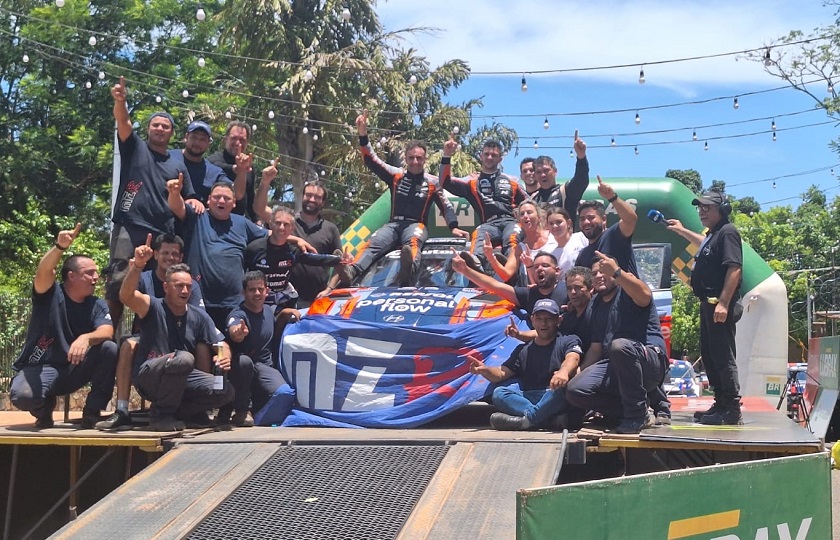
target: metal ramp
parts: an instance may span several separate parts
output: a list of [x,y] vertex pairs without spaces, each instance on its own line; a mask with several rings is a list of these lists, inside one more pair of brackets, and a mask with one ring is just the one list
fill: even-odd
[[248,539],[356,539],[511,538],[515,536],[515,492],[520,488],[551,485],[558,476],[561,444],[526,442],[465,442],[454,444],[397,444],[291,445],[281,442],[239,442],[219,444],[181,444],[57,532],[52,538],[121,539]]

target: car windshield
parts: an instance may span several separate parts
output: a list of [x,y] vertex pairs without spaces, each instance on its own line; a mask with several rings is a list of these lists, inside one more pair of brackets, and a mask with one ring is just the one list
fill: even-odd
[[[420,267],[415,277],[414,287],[441,287],[450,286],[463,288],[468,286],[468,281],[460,274],[454,271],[451,266],[452,252],[448,249],[435,249],[424,251],[421,255]],[[359,282],[360,286],[376,287],[389,286],[395,286],[400,263],[399,258],[399,251],[390,253],[375,263],[365,274]]]
[[652,289],[667,288],[668,284],[663,282],[663,275],[668,276],[670,272],[670,255],[666,250],[665,245],[643,245],[634,245],[634,253],[636,260],[640,279],[646,283]]
[[669,376],[672,378],[694,378],[694,372],[692,367],[689,363],[681,361],[677,361],[672,364],[670,368],[670,372]]

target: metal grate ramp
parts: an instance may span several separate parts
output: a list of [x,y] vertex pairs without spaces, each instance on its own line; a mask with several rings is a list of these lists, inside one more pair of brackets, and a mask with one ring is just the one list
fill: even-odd
[[275,454],[192,531],[188,538],[201,540],[242,539],[307,539],[328,540],[361,539],[382,540],[396,537],[446,454],[449,447],[439,446],[345,446],[280,448]]

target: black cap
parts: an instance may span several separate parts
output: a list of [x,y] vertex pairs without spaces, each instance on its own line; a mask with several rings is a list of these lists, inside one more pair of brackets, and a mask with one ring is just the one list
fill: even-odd
[[546,312],[550,313],[554,315],[559,315],[560,312],[557,304],[554,300],[550,299],[541,299],[536,302],[532,310],[532,315],[541,312]]
[[202,121],[193,121],[187,126],[186,133],[191,133],[195,131],[200,130],[205,131],[209,137],[212,133],[210,126],[206,123]]
[[716,191],[706,191],[699,196],[692,200],[692,204],[696,206],[701,205],[712,205],[719,206],[726,202],[726,197],[723,193]]

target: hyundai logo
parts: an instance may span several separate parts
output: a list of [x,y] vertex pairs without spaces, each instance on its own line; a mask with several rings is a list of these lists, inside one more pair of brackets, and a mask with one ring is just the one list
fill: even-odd
[[405,317],[401,315],[389,315],[383,318],[384,323],[385,322],[392,323],[399,323],[403,321],[404,321]]

